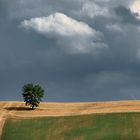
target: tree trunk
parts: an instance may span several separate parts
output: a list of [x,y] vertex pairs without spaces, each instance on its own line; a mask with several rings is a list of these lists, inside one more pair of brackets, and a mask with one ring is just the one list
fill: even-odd
[[32,105],[32,110],[34,110],[34,105]]

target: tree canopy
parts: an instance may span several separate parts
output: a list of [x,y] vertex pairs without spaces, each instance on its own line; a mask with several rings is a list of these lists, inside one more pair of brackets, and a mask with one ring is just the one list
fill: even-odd
[[38,107],[40,102],[41,102],[42,99],[44,95],[44,91],[42,87],[39,85],[35,85],[31,83],[24,85],[22,89],[23,93],[22,94],[24,99],[24,103],[25,101],[26,105],[30,105],[33,110],[35,108],[33,107]]

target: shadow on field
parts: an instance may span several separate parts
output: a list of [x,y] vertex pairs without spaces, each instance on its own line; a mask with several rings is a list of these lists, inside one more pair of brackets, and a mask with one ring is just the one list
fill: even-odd
[[32,108],[24,107],[7,107],[4,109],[11,111],[25,111],[32,110]]

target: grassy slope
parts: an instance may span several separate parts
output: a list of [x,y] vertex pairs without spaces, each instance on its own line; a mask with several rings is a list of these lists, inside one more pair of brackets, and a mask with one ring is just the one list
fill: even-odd
[[61,117],[56,117],[38,118],[26,119],[22,120],[18,119],[8,119],[5,124],[2,137],[2,140],[139,140],[140,138],[140,113],[120,113],[116,114],[98,114],[81,116]]

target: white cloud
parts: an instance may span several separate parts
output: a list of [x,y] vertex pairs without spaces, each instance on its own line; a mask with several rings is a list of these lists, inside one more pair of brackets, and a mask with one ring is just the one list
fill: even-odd
[[106,16],[106,17],[110,16],[109,10],[108,7],[101,6],[92,1],[87,1],[83,4],[81,12],[83,13],[81,14],[86,14],[87,15],[91,18],[93,18],[97,16]]
[[108,46],[104,43],[102,43],[102,39],[103,35],[102,33],[97,31],[86,24],[86,23],[78,21],[70,17],[69,17],[62,13],[56,13],[47,17],[43,17],[33,18],[29,20],[26,20],[22,21],[20,26],[28,30],[29,29],[36,31],[36,32],[46,36],[48,38],[55,38],[59,46],[60,46],[67,51],[71,53],[87,53],[92,51],[93,52],[98,52],[96,51],[100,49]]
[[122,0],[76,0],[80,2],[81,1],[82,1],[82,5],[80,9],[80,11],[76,10],[78,11],[75,11],[75,13],[77,12],[77,16],[78,14],[78,12],[80,16],[83,16],[84,15],[89,17],[92,18],[96,17],[101,16],[108,18],[114,18],[116,17],[112,11],[112,9],[121,5],[127,7],[128,7],[129,4],[131,0],[124,0],[126,1]]
[[105,26],[107,27],[106,28],[111,31],[123,32],[122,28],[120,28],[122,27],[117,24],[109,24]]
[[138,13],[139,14],[138,18],[140,19],[140,1],[138,0],[134,0],[134,1],[130,6],[131,11],[135,13]]
[[88,26],[88,25],[82,22],[79,22],[61,13],[57,13],[46,17],[33,18],[29,20],[24,20],[21,24],[21,26],[26,27],[24,28],[29,29],[31,28],[38,32],[42,34],[48,35],[49,34],[54,34],[64,36],[82,35],[85,35],[89,36],[96,33],[96,31]]

